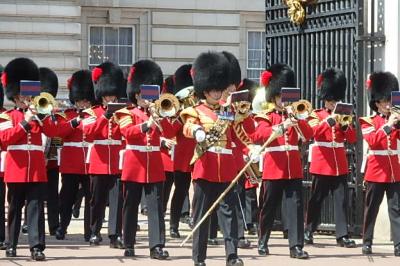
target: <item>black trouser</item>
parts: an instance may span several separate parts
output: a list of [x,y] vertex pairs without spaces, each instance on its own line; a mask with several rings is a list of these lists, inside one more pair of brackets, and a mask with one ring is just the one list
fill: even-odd
[[364,206],[364,218],[363,239],[363,243],[367,245],[373,245],[373,236],[376,219],[378,214],[380,205],[386,191],[387,202],[393,242],[395,246],[400,245],[400,182],[392,183],[381,183],[367,182],[366,186],[367,186],[365,197]]
[[286,199],[286,215],[288,228],[289,244],[290,248],[297,246],[303,247],[304,243],[304,228],[302,188],[302,179],[293,179],[291,180],[267,180],[263,181],[263,196],[262,205],[260,205],[260,220],[259,224],[260,230],[260,237],[259,241],[264,244],[267,244],[269,239],[270,233],[272,229],[277,207],[282,200],[283,195]]
[[348,192],[347,175],[335,176],[314,175],[312,180],[311,195],[308,202],[306,224],[306,229],[313,233],[317,228],[320,222],[321,210],[323,201],[329,194],[329,192],[332,193],[334,202],[334,213],[336,232],[336,238],[338,239],[348,235],[347,208],[348,210]]
[[163,211],[162,200],[163,182],[153,183],[145,183],[127,182],[123,182],[124,189],[123,218],[124,244],[126,248],[133,248],[135,243],[138,217],[138,208],[143,192],[146,200],[148,211],[148,222],[149,246],[150,250],[156,247],[164,247],[165,243],[165,225]]
[[72,214],[72,208],[74,204],[78,194],[79,190],[80,183],[84,192],[85,201],[84,214],[84,236],[86,239],[90,237],[90,190],[90,180],[88,175],[78,174],[62,174],[62,186],[60,192],[60,229],[66,232],[71,220]]
[[185,216],[186,215],[190,215],[190,203],[189,194],[187,190],[183,204],[181,213],[181,217]]
[[0,243],[5,241],[5,198],[6,194],[5,189],[5,184],[2,177],[1,179],[0,177]]
[[[231,190],[221,201],[217,210],[218,220],[224,237],[226,256],[227,259],[232,259],[237,257],[237,243],[238,239],[237,228],[238,230],[237,221],[237,217],[235,205],[238,204],[237,198],[232,190]],[[194,224],[197,224],[218,197],[229,185],[229,183],[215,183],[200,179],[198,179],[193,181],[194,190],[193,203],[193,212]],[[209,224],[209,218],[204,221],[204,222],[193,235],[192,256],[194,263],[203,262],[206,258]]]
[[8,191],[7,198],[9,207],[8,214],[8,230],[9,244],[11,248],[16,248],[18,244],[18,241],[21,224],[22,208],[25,204],[26,200],[28,235],[28,239],[30,250],[34,248],[38,248],[41,250],[45,250],[45,229],[44,206],[44,195],[46,191],[47,183],[7,183]]
[[182,210],[186,196],[190,187],[191,181],[191,173],[182,172],[176,171],[178,172],[174,172],[174,184],[175,188],[173,196],[171,200],[170,219],[170,228],[174,229],[178,229],[179,227],[179,221],[181,216]]
[[218,230],[218,220],[217,211],[215,210],[211,213],[210,217],[209,228],[209,237],[210,239],[214,239],[217,238]]
[[50,168],[52,169],[47,169],[47,175],[48,179],[47,186],[47,215],[49,231],[51,233],[55,233],[55,231],[59,226],[59,189],[58,191],[59,185],[59,169],[57,168]]
[[174,183],[174,172],[171,172],[165,171],[166,180],[163,182],[163,192],[162,196],[163,202],[163,212],[166,213],[168,201],[169,201],[170,194],[172,187],[172,186]]
[[[121,217],[116,216],[121,212],[117,209],[123,207],[118,205],[119,200],[116,196],[119,194],[115,192],[120,190],[119,175],[91,175],[90,192],[91,190],[90,213],[90,227],[92,235],[99,235],[102,227],[103,218],[105,217],[105,211],[107,203],[107,200],[109,200],[109,223],[108,236],[113,237],[121,234]],[[113,195],[113,197],[109,199],[109,195]]]
[[259,223],[258,222],[258,218],[259,212],[258,213],[257,193],[257,188],[253,188],[245,190],[245,199],[246,203],[245,212],[246,221],[248,225],[255,224]]
[[245,181],[245,177],[243,176],[244,177],[240,178],[234,189],[234,193],[237,198],[236,210],[238,225],[238,239],[244,239],[244,233],[245,229],[247,226],[245,215],[246,202],[244,185]]
[[120,176],[118,176],[118,178],[109,192],[109,200],[108,198],[109,206],[109,211],[108,230],[108,234],[110,238],[115,238],[121,236],[122,236],[122,215],[123,201],[122,182],[120,178]]

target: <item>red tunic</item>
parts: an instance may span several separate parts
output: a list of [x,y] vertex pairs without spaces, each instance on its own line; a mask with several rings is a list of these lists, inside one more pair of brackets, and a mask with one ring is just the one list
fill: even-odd
[[310,145],[309,150],[311,156],[310,165],[310,173],[322,175],[333,176],[345,175],[349,172],[344,142],[352,143],[356,143],[356,131],[352,126],[348,127],[346,131],[343,131],[337,122],[332,128],[325,119],[331,114],[324,109],[320,109],[313,112],[310,117],[309,124],[313,128],[314,136],[314,144]]
[[[232,150],[232,127],[230,124],[225,132],[213,147],[209,148],[200,158],[195,161],[192,176],[193,180],[200,179],[204,179],[213,182],[231,182],[237,173],[237,167],[235,167],[235,159]],[[210,106],[206,103],[201,103],[198,105],[184,109],[181,113],[181,117],[185,122],[183,132],[186,137],[194,138],[193,133],[196,127],[200,126],[205,130],[206,134],[217,120],[218,117],[216,112],[219,110],[220,106]]]
[[63,146],[61,149],[59,161],[60,161],[60,173],[69,174],[88,174],[89,170],[89,165],[86,161],[86,157],[88,152],[88,147],[92,140],[84,134],[84,123],[80,123],[76,128],[73,128],[71,124],[71,120],[77,117],[79,113],[74,109],[69,109],[64,112],[64,117],[58,115],[58,133],[57,135],[63,139]]
[[397,151],[398,149],[397,142],[400,137],[400,131],[393,128],[388,136],[384,130],[385,123],[387,123],[387,119],[379,115],[368,117],[361,117],[359,120],[361,126],[363,137],[366,141],[368,145],[368,152],[364,180],[374,182],[384,183],[399,182],[400,180],[400,168],[399,159]]
[[176,139],[177,144],[175,145],[174,152],[174,158],[173,162],[175,171],[186,172],[190,172],[193,170],[193,166],[189,164],[193,156],[195,147],[197,142],[192,138],[188,138],[184,136],[183,131],[183,125],[180,119],[174,120],[173,126],[175,131]]
[[[292,179],[299,179],[303,177],[303,173],[301,159],[301,155],[298,148],[299,142],[299,136],[294,127],[290,127],[284,134],[276,139],[267,147],[263,162],[263,180]],[[286,119],[286,115],[274,111],[272,112],[258,114],[255,119],[258,124],[255,133],[251,135],[251,137],[255,144],[259,144],[262,145],[271,135],[273,126],[280,124]],[[298,123],[299,128],[307,142],[313,135],[312,129],[308,124],[306,120],[299,120]]]
[[161,146],[160,144],[160,146],[161,156],[164,169],[165,172],[174,172],[174,164],[171,155],[173,151],[173,149],[171,150]]
[[[132,109],[124,109],[124,111],[118,113],[119,116],[121,132],[126,141],[126,150],[124,154],[122,175],[121,179],[124,181],[143,183],[153,183],[165,181],[165,175],[161,157],[160,146],[160,140],[161,132],[155,125],[146,132],[142,132],[142,124],[146,122],[149,118],[149,114],[141,108],[134,108]],[[163,130],[163,135],[167,138],[174,138],[174,132],[172,126],[168,120],[165,118],[160,121],[160,124]]]
[[118,124],[115,122],[113,116],[109,121],[104,115],[106,108],[102,106],[95,106],[90,109],[84,110],[90,116],[81,121],[83,125],[83,133],[94,142],[89,151],[89,174],[114,175],[122,174],[119,168],[119,162],[120,152],[123,148],[122,136]]
[[[0,156],[0,163],[2,166],[0,170],[0,178],[3,178],[4,176],[4,164],[6,163],[1,160],[5,160],[6,148],[7,147],[4,147],[0,142],[0,154],[4,156]],[[0,114],[6,111],[6,109],[2,108],[0,108]],[[2,181],[0,181],[0,182],[4,182]]]
[[27,133],[21,123],[24,119],[24,112],[19,109],[13,109],[1,114],[0,123],[0,141],[4,147],[7,147],[7,153],[5,157],[5,166],[4,181],[7,183],[20,183],[43,182],[47,182],[47,178],[44,154],[44,148],[42,144],[42,133],[44,133],[50,137],[55,137],[56,131],[49,119],[45,119],[43,122],[43,126],[39,126],[37,121],[28,122],[31,128]]

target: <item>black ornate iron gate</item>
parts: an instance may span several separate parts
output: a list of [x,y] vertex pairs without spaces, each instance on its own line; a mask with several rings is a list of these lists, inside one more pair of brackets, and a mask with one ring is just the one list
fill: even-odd
[[[267,67],[274,63],[281,62],[289,64],[295,71],[297,75],[297,85],[302,88],[303,98],[309,100],[315,109],[321,106],[316,96],[316,78],[325,68],[332,67],[340,68],[345,72],[348,82],[348,89],[346,97],[346,101],[354,104],[356,116],[365,115],[366,109],[365,105],[364,82],[367,72],[373,70],[374,65],[375,43],[383,41],[384,37],[374,35],[375,29],[374,15],[370,20],[372,25],[371,29],[372,34],[368,35],[365,21],[368,21],[367,12],[368,0],[319,0],[316,6],[307,8],[307,18],[303,25],[299,27],[290,22],[287,13],[287,9],[282,0],[266,0],[266,61]],[[361,234],[362,222],[362,203],[363,199],[362,176],[359,170],[362,162],[362,142],[360,141],[354,146],[348,147],[348,153],[350,165],[349,184],[349,216],[350,232],[356,235]],[[320,230],[329,231],[334,231],[333,200],[329,197],[324,204],[322,213]],[[308,173],[307,165],[305,165],[305,203],[308,199],[309,189],[311,182]],[[383,10],[383,0],[377,1],[371,0],[372,4],[369,9],[371,14],[375,14],[375,4]],[[363,139],[359,134],[359,140]]]

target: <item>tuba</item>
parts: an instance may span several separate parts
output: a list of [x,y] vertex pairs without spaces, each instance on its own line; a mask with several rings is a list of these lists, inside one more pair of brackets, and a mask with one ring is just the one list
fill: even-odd
[[313,108],[312,107],[311,103],[309,101],[302,99],[304,100],[300,100],[291,104],[293,112],[296,118],[301,119],[306,119],[311,113]]
[[33,98],[33,104],[38,114],[50,115],[55,108],[57,108],[57,103],[53,96],[50,93],[42,92],[37,96]]

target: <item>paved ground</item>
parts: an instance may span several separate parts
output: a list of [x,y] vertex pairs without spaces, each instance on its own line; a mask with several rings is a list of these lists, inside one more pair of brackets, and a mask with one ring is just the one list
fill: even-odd
[[[191,246],[190,242],[184,248],[179,247],[180,241],[167,238],[167,249],[170,254],[170,259],[166,261],[158,261],[149,259],[149,252],[147,246],[147,225],[145,216],[140,216],[140,222],[141,230],[138,235],[138,243],[136,247],[136,257],[132,259],[123,258],[123,250],[112,249],[108,248],[108,238],[98,247],[91,247],[83,241],[82,228],[83,221],[79,219],[73,219],[66,241],[57,241],[53,236],[46,236],[47,248],[45,252],[48,259],[40,264],[53,265],[97,265],[137,265],[141,264],[146,266],[155,265],[193,265],[191,259]],[[279,264],[284,265],[332,265],[337,266],[344,265],[348,266],[361,265],[399,265],[400,259],[393,256],[393,247],[388,243],[378,243],[374,248],[374,256],[362,256],[360,246],[354,249],[348,249],[336,247],[334,237],[322,235],[316,237],[315,246],[305,248],[310,254],[310,259],[305,261],[290,259],[288,255],[287,240],[282,239],[282,233],[274,232],[270,241],[270,249],[271,255],[264,257],[258,256],[256,246],[256,239],[253,235],[249,237],[253,244],[251,249],[240,249],[239,253],[246,266],[275,265]],[[17,251],[18,257],[11,260],[5,257],[4,250],[0,254],[0,266],[17,265],[31,265],[35,262],[30,261],[26,235],[21,235],[20,245]],[[208,248],[207,266],[216,266],[225,265],[223,245]],[[186,235],[190,228],[182,224],[181,234]],[[107,230],[103,228],[103,237]],[[356,239],[357,243],[360,244],[360,240]]]

